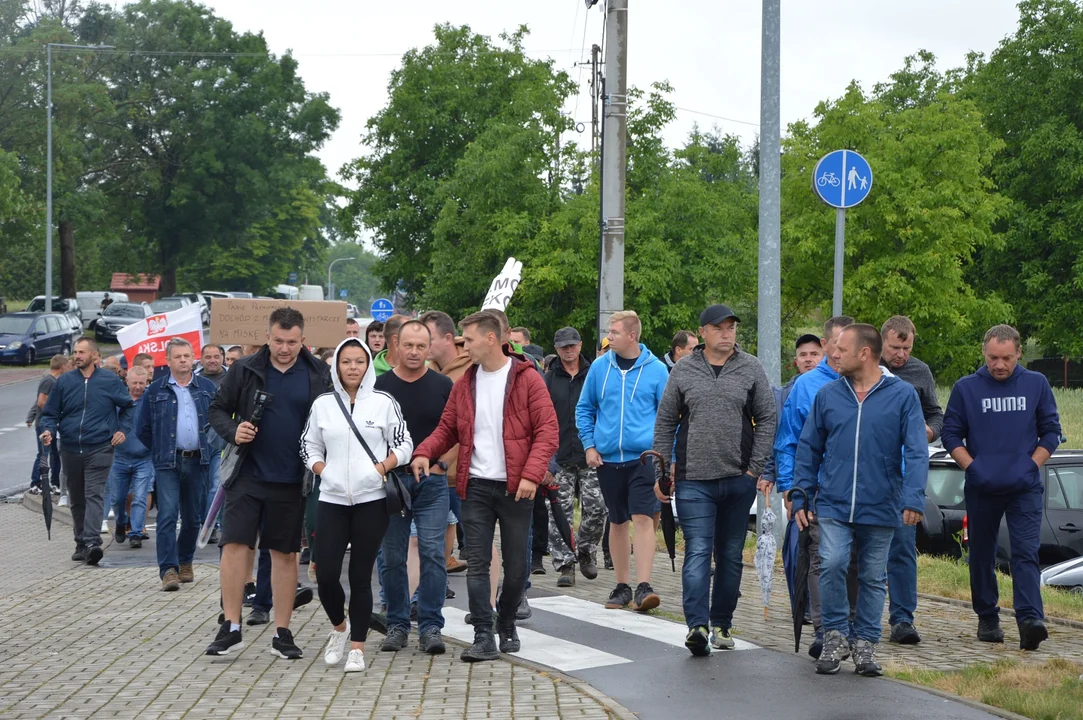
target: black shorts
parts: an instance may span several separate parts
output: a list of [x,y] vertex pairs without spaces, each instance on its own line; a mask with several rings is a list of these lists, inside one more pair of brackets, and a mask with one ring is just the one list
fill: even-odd
[[608,511],[609,522],[618,526],[631,520],[633,515],[652,516],[660,510],[660,503],[654,493],[655,475],[653,461],[644,466],[638,460],[633,462],[618,464],[605,463],[596,470],[601,492]]
[[304,499],[301,494],[301,483],[276,483],[264,482],[249,476],[240,476],[226,490],[222,524],[221,544],[243,544],[254,549],[258,538],[260,549],[266,549],[288,554],[300,551],[301,539],[304,516]]

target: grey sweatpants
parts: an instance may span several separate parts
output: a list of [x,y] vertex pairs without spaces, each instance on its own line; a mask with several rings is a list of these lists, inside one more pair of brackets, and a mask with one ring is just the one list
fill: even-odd
[[67,474],[69,497],[74,529],[74,538],[77,546],[89,548],[102,545],[101,526],[105,516],[104,495],[114,456],[113,447],[91,454],[61,452],[62,462]]

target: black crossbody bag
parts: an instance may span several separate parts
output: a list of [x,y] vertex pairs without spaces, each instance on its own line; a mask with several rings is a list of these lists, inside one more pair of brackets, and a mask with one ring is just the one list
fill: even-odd
[[[412,510],[412,496],[395,469],[388,469],[384,477],[387,499],[387,506],[389,515],[405,516],[406,512]],[[353,433],[369,456],[375,466],[380,463],[357,428],[349,411],[342,399],[336,391],[334,396]]]

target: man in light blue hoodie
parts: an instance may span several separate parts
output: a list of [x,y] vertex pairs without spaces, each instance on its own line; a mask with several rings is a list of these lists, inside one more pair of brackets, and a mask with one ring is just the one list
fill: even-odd
[[[576,422],[589,467],[597,469],[599,484],[609,514],[611,551],[617,584],[605,605],[614,610],[631,605],[635,610],[646,611],[657,607],[661,601],[649,583],[656,549],[654,516],[661,508],[654,492],[655,474],[652,466],[639,464],[640,454],[652,448],[655,418],[669,377],[667,367],[640,342],[641,324],[635,311],[621,311],[611,315],[608,333],[610,350],[592,363],[576,408]],[[631,572],[630,528],[635,525],[635,553],[637,560],[637,586],[634,594],[629,584]]]

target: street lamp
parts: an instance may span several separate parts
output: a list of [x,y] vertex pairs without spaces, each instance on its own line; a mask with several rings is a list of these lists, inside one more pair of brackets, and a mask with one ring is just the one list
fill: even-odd
[[328,299],[329,301],[334,299],[334,287],[331,280],[331,275],[332,267],[338,262],[356,260],[352,256],[347,258],[339,258],[334,260],[329,264],[327,277],[328,281]]
[[47,50],[47,202],[45,284],[45,312],[52,312],[52,170],[52,82],[51,78],[52,64],[52,51],[54,47],[69,49],[100,50],[115,49],[115,47],[106,45],[80,45],[56,43],[47,43]]

